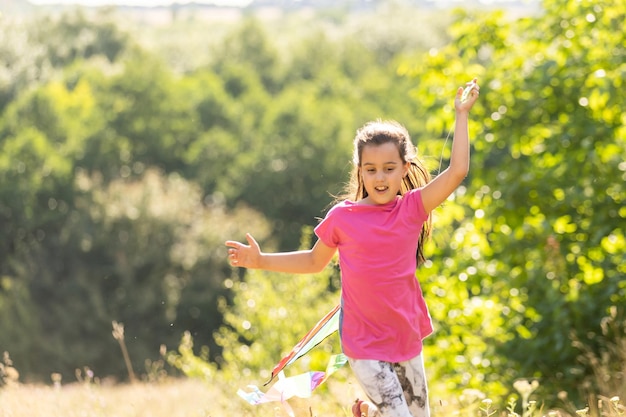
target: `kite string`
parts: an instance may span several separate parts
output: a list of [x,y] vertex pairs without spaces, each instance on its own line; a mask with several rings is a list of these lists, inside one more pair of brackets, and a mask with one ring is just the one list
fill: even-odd
[[[468,82],[463,91],[461,98],[461,103],[467,100],[473,89],[477,86],[476,79],[473,79],[469,84]],[[442,164],[443,158],[443,153],[448,141],[451,134],[454,129],[452,126],[447,135],[442,148],[437,175],[439,175],[441,171]]]
[[454,127],[451,127],[447,134],[446,138],[442,147],[437,175],[439,175],[441,171],[442,164],[444,151],[451,134],[454,129]]

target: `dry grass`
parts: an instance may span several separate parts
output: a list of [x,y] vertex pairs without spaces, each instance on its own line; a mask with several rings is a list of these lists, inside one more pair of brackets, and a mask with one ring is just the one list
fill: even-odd
[[[248,404],[236,394],[237,388],[245,388],[245,384],[232,384],[220,382],[207,383],[197,379],[180,379],[168,378],[161,382],[108,385],[91,382],[73,383],[61,386],[35,385],[13,383],[0,387],[0,417],[229,417],[233,416],[242,417],[262,416],[271,417],[284,417],[288,415],[279,403],[271,403],[252,406]],[[297,417],[351,417],[350,408],[355,398],[364,398],[353,377],[331,379],[314,393],[311,399],[292,398],[288,402]],[[535,409],[535,405],[523,407],[527,410],[520,415],[509,411],[492,409],[490,400],[478,401],[471,407],[463,408],[431,398],[431,413],[433,417],[454,416],[498,417],[539,417],[543,416],[568,417],[573,415],[562,412]],[[577,416],[602,417],[626,417],[626,410],[617,397],[604,401],[605,408],[599,412],[576,412]]]
[[129,417],[133,416],[150,417],[203,417],[224,415],[212,409],[215,402],[215,394],[208,385],[199,381],[186,379],[152,384],[135,384],[108,386],[101,386],[94,384],[71,384],[60,387],[37,385],[14,385],[0,389],[0,416],[5,417]]
[[[211,384],[193,379],[170,379],[164,382],[125,384],[108,386],[91,383],[75,383],[57,387],[42,385],[14,384],[0,388],[0,417],[7,417],[225,417],[236,416],[240,417],[261,416],[281,417],[288,415],[278,403],[263,404],[256,406],[249,405],[236,394],[236,387],[226,387],[221,384]],[[358,394],[351,383],[329,381],[326,389],[309,399],[292,399],[288,401],[297,416],[334,417],[349,416],[349,408]],[[329,402],[328,397],[337,398]]]

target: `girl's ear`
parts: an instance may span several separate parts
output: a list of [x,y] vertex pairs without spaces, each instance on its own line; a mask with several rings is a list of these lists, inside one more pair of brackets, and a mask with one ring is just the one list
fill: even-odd
[[411,164],[410,162],[406,162],[403,166],[403,177],[406,177],[408,174]]

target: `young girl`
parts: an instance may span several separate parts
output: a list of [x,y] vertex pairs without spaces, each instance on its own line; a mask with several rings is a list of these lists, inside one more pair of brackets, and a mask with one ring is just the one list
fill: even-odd
[[415,417],[429,417],[427,387],[422,356],[422,340],[434,330],[415,272],[418,264],[424,260],[422,245],[430,230],[429,213],[446,200],[467,175],[469,167],[469,141],[468,126],[469,112],[479,95],[479,87],[475,80],[468,84],[469,96],[463,101],[463,88],[458,89],[455,100],[456,120],[450,163],[448,167],[431,181],[429,173],[417,158],[416,151],[405,128],[395,122],[372,121],[357,131],[354,141],[354,167],[350,186],[351,196],[335,205],[315,229],[318,239],[311,250],[265,254],[251,235],[246,234],[247,244],[227,240],[229,262],[236,267],[254,268],[287,273],[315,273],[321,271],[338,250],[341,273],[341,316],[339,329],[342,349],[370,402],[357,401],[353,409],[354,416]]

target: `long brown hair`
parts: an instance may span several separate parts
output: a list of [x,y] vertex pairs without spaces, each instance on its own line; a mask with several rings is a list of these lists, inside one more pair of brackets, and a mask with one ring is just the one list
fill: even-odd
[[[395,121],[389,121],[375,120],[367,123],[357,131],[354,140],[354,145],[351,176],[341,199],[349,199],[356,202],[368,196],[360,173],[361,159],[363,148],[368,145],[378,146],[388,142],[396,145],[403,163],[410,162],[408,174],[404,177],[399,194],[402,195],[412,189],[423,187],[431,180],[431,175],[417,155],[417,149],[412,143],[408,132],[405,127]],[[425,260],[423,249],[423,245],[430,235],[432,227],[431,216],[424,224],[418,241],[417,264],[421,265]]]

